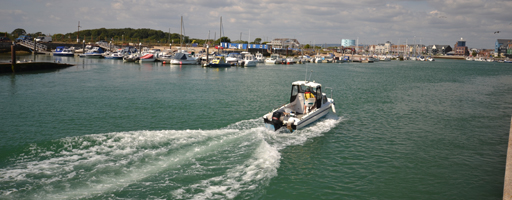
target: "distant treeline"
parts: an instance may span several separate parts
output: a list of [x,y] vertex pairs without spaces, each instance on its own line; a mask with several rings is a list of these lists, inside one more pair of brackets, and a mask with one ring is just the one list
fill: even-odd
[[[57,34],[51,35],[53,42],[77,42],[77,38],[80,43],[84,40],[87,42],[103,41],[110,42],[117,44],[124,43],[138,43],[149,44],[147,43],[156,44],[167,45],[170,43],[177,44],[181,43],[179,33],[172,33],[145,28],[137,29],[130,28],[114,29],[101,28],[97,29],[82,30],[70,33],[62,34]],[[11,34],[0,32],[0,34],[4,34],[13,40],[20,35],[29,35],[33,37],[46,35],[40,32],[32,33],[26,33],[24,29],[19,28],[14,30]],[[198,43],[198,45],[203,45],[208,41],[204,39],[190,38],[188,36],[183,36],[183,44]],[[217,45],[221,42],[232,42],[228,37],[223,37],[214,41],[209,39],[209,45]],[[254,42],[250,43],[260,43],[262,38],[256,38]],[[233,41],[237,43],[247,43],[247,41]]]
[[[82,30],[70,33],[62,34],[60,33],[52,35],[53,42],[77,42],[77,38],[80,43],[84,40],[87,42],[93,42],[102,41],[111,42],[116,44],[125,43],[140,43],[149,44],[147,43],[155,44],[168,45],[169,43],[180,44],[181,42],[179,33],[172,33],[145,28],[136,29],[130,28],[112,29],[100,28],[96,29]],[[7,36],[13,40],[22,35],[29,35],[33,37],[42,36],[48,36],[40,32],[32,33],[28,33],[23,29],[19,28],[10,33],[4,32],[0,32],[0,34]],[[200,45],[206,44],[207,40],[203,39],[191,38],[188,36],[183,36],[183,44],[196,43]],[[222,37],[214,41],[209,39],[209,45],[217,45],[221,42],[232,42],[228,37]],[[260,43],[262,38],[256,38],[254,42],[250,43]],[[247,43],[247,41],[233,41],[239,43]]]

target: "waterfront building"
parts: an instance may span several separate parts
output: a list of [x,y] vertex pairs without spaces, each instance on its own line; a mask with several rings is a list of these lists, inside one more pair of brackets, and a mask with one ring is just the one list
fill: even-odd
[[221,42],[220,45],[222,48],[227,49],[268,49],[268,45],[264,44],[255,44],[237,43],[233,43]]
[[372,47],[374,48],[370,50],[370,51],[374,50],[372,51],[376,54],[386,54],[390,53],[391,47],[392,46],[391,42],[387,41],[387,42],[383,44],[379,44]]
[[511,54],[507,52],[509,48],[509,44],[512,44],[512,39],[497,39],[495,43],[494,57],[495,56],[499,56],[503,57],[507,56],[504,54],[508,54],[508,56],[509,58]]
[[489,57],[493,55],[494,53],[494,49],[484,49],[480,50],[477,54],[478,57]]
[[411,45],[407,45],[407,47],[408,49],[406,50],[408,54],[413,55],[419,55],[423,53],[426,53],[426,46],[421,44],[409,44]]
[[509,58],[512,58],[512,43],[509,43],[508,46],[507,50],[507,54],[505,56]]
[[281,38],[278,38],[274,39],[269,43],[266,44],[273,47],[272,48],[278,49],[285,48],[300,48],[300,44],[297,39]]
[[450,45],[440,45],[436,44],[434,45],[430,45],[426,47],[426,53],[432,55],[436,55],[441,54],[439,55],[444,55],[448,52],[452,51],[452,49]]
[[356,46],[356,41],[351,39],[342,39],[341,42],[341,46],[345,47]]
[[466,41],[462,40],[464,39],[462,37],[461,40],[457,41],[457,43],[455,43],[453,50],[454,51],[454,55],[459,56],[467,56],[469,55],[469,51],[467,46],[466,45]]
[[391,45],[391,48],[390,53],[397,54],[405,54],[403,53],[407,52],[407,46],[405,45]]

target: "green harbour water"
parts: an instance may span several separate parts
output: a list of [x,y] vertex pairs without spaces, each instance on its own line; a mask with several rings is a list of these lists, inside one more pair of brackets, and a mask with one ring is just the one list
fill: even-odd
[[[0,199],[362,199],[502,199],[507,146],[512,112],[512,64],[439,59],[434,62],[396,61],[369,63],[346,63],[283,65],[260,65],[252,68],[209,69],[198,66],[174,66],[151,63],[136,64],[104,59],[66,58],[39,55],[20,57],[28,60],[65,62],[77,65],[57,71],[0,75]],[[291,81],[304,80],[306,69],[313,72],[311,79],[333,89],[336,111],[307,127],[292,134],[271,132],[264,128],[261,116],[289,100]],[[0,57],[0,61],[8,61],[10,57]],[[329,97],[331,91],[324,89]]]

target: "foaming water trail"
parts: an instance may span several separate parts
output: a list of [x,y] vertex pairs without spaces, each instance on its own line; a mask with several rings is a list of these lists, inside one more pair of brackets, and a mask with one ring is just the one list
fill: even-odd
[[241,121],[219,130],[190,130],[136,131],[101,134],[65,138],[46,144],[32,145],[27,153],[16,156],[14,164],[0,169],[0,197],[31,199],[82,198],[162,198],[185,199],[230,199],[238,196],[250,197],[251,192],[260,190],[269,183],[272,178],[276,176],[281,156],[279,150],[290,145],[300,145],[310,138],[319,136],[333,128],[342,120],[333,114],[328,116],[309,127],[291,134],[276,133],[265,129],[260,119]]

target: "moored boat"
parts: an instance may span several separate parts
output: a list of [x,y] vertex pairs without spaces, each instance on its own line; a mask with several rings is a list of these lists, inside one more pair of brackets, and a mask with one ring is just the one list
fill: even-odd
[[74,56],[74,49],[69,48],[62,46],[58,46],[54,52],[53,51],[53,56]]
[[283,63],[282,58],[280,58],[279,54],[271,54],[271,56],[265,59],[265,64],[281,64]]
[[105,53],[103,48],[99,47],[93,47],[92,49],[83,54],[80,54],[80,57],[95,58],[99,58],[103,57],[104,52]]
[[231,67],[231,64],[226,62],[224,56],[216,56],[210,63],[203,65],[206,67],[218,68],[225,67]]
[[155,58],[154,54],[148,53],[144,55],[139,58],[138,62],[142,63],[143,62],[154,62],[156,58]]
[[286,129],[292,132],[300,129],[327,115],[330,109],[335,112],[334,100],[332,98],[332,89],[331,92],[331,98],[328,98],[325,93],[322,93],[322,85],[319,83],[307,81],[296,81],[292,83],[291,95],[289,103],[280,107],[263,116],[265,127],[273,131],[276,131],[282,129]]
[[177,53],[171,58],[170,63],[170,64],[175,65],[194,65],[198,64],[198,60],[200,60],[196,57],[194,57],[184,51]]
[[252,54],[246,53],[248,54],[244,54],[244,58],[241,62],[241,65],[245,67],[254,67],[256,66],[258,61],[256,60]]
[[256,54],[255,60],[256,59],[258,63],[262,63],[266,60],[265,59],[262,53],[259,52],[257,53]]

